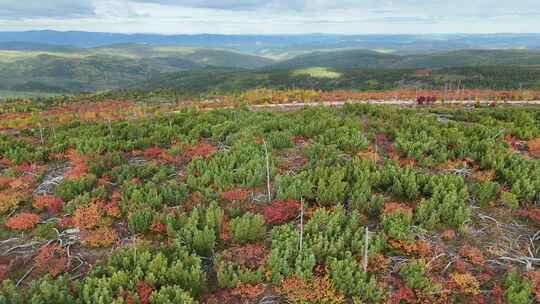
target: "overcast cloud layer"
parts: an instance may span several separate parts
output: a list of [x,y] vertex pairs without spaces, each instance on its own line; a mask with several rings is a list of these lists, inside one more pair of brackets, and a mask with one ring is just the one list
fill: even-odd
[[174,0],[0,0],[0,31],[47,29],[135,33],[212,33],[235,34],[331,33],[352,34],[381,33],[478,33],[511,32],[517,33],[540,32],[540,0],[532,0],[347,0]]

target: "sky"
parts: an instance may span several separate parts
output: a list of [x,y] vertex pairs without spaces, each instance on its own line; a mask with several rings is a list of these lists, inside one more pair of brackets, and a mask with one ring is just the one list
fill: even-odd
[[293,34],[316,33],[351,34],[418,34],[441,33],[523,33],[540,32],[540,0],[332,0],[148,0],[0,0],[0,31],[45,30],[74,30],[104,32],[182,34],[210,33],[223,34]]

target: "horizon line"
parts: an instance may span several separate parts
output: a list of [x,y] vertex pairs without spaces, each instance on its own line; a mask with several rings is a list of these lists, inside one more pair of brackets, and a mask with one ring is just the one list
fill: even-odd
[[205,32],[197,33],[169,33],[147,32],[117,32],[95,31],[71,30],[38,29],[33,29],[31,30],[0,30],[0,33],[20,33],[43,32],[70,33],[85,33],[108,34],[133,35],[149,35],[172,36],[193,36],[204,35],[227,36],[427,36],[450,35],[529,35],[540,35],[540,32],[474,32],[470,33],[462,32],[449,32],[427,33],[363,33],[351,34],[329,33],[319,33],[315,32],[309,33],[286,33],[258,34],[254,33],[238,34],[216,33]]

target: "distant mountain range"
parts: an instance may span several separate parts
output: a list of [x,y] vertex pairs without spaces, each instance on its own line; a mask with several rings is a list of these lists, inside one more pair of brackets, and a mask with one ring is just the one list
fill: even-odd
[[342,49],[346,48],[380,50],[405,54],[435,52],[463,49],[540,49],[540,34],[451,34],[429,35],[332,35],[322,34],[300,35],[216,35],[210,34],[188,35],[129,34],[85,32],[72,31],[68,32],[50,31],[29,31],[27,32],[0,32],[0,42],[29,42],[33,43],[85,48],[102,46],[121,43],[132,43],[154,45],[171,45],[189,47],[212,48],[224,48],[248,53],[271,56],[285,57],[303,52],[326,49]]
[[[113,34],[109,40],[105,39],[108,35],[96,33],[24,32],[19,39],[34,37],[36,41],[1,41],[15,36],[0,32],[0,91],[62,93],[124,89],[167,89],[198,93],[213,91],[229,91],[263,86],[284,88],[301,87],[320,89],[382,89],[403,86],[437,86],[447,81],[456,82],[474,87],[499,88],[540,88],[540,49],[478,49],[446,50],[434,52],[412,52],[412,46],[407,50],[406,41],[416,40],[436,45],[434,36],[368,36],[355,42],[348,36],[339,42],[336,36],[321,35],[303,36],[229,36],[210,35],[206,40],[204,35],[184,36],[134,35]],[[526,41],[531,48],[540,38],[535,35],[477,35],[480,41],[490,41],[491,45],[508,46],[519,43],[523,37],[531,37]],[[399,52],[381,48],[374,49],[329,49],[340,42],[342,46],[353,43],[375,46],[394,44],[402,47]],[[123,41],[117,37],[147,37],[153,37],[154,43],[141,44]],[[282,44],[284,53],[275,48],[257,49],[256,37],[266,37],[261,41],[275,46]],[[459,35],[440,36],[438,42],[448,45],[449,41],[458,41]],[[173,38],[192,42],[193,46],[164,43]],[[327,48],[309,50],[299,48],[306,47],[307,41]],[[92,39],[77,44],[75,37],[97,35]],[[37,33],[55,36],[57,40],[47,41]],[[253,52],[240,52],[240,45],[247,45]],[[111,40],[117,43],[107,45],[90,46]],[[223,47],[228,42],[236,41],[235,47]],[[221,48],[208,48],[213,42]],[[463,35],[462,40],[472,39],[470,35]],[[513,37],[518,40],[510,41],[508,37]],[[376,41],[375,37],[380,37],[381,41]],[[322,43],[327,38],[328,44]]]
[[438,68],[462,66],[512,65],[540,65],[540,50],[479,50],[463,50],[435,53],[408,55],[399,55],[389,54],[365,50],[352,50],[320,51],[298,56],[291,59],[282,61],[266,67],[270,69],[308,68],[313,66],[343,69],[372,68],[386,69],[419,68]]

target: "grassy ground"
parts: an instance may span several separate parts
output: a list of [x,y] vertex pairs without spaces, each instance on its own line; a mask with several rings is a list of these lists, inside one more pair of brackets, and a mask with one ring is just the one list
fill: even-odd
[[314,67],[312,68],[300,69],[293,72],[294,77],[295,76],[309,76],[315,78],[320,78],[335,79],[340,78],[342,74],[334,71],[328,68],[320,67]]
[[61,94],[48,93],[40,92],[24,92],[10,91],[6,91],[0,90],[0,101],[5,99],[16,98],[26,98],[45,97],[49,97],[61,95]]

